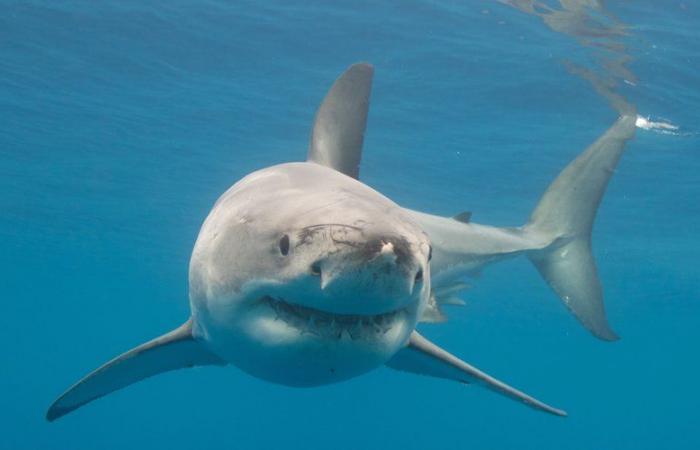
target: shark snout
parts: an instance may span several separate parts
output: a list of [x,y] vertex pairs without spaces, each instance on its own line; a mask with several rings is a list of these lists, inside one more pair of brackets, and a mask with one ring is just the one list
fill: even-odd
[[367,313],[381,313],[405,306],[412,298],[415,289],[423,283],[423,272],[417,258],[411,254],[409,244],[397,238],[378,238],[361,245],[355,245],[330,254],[326,257],[318,260],[311,264],[310,273],[319,278],[320,286],[323,295],[337,312],[356,313],[358,308]]
[[382,241],[379,253],[378,253],[377,257],[379,260],[388,264],[393,264],[396,262],[397,258],[396,252],[394,250],[394,244],[389,241]]

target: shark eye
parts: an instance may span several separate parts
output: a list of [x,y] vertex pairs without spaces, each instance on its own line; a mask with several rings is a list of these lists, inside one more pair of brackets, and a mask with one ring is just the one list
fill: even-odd
[[285,234],[280,240],[279,243],[279,248],[282,255],[284,256],[288,255],[290,246],[290,243],[289,236]]

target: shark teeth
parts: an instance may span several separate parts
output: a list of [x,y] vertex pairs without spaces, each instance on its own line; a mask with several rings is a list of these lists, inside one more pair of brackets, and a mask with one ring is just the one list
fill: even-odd
[[405,313],[404,309],[377,315],[355,315],[335,314],[286,302],[282,299],[265,296],[260,301],[274,311],[274,320],[282,320],[290,326],[299,330],[300,334],[309,334],[328,339],[371,340],[386,334],[396,324],[402,319]]

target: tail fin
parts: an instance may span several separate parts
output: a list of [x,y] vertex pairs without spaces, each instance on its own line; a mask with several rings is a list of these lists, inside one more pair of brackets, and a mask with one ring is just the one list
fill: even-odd
[[591,232],[597,209],[609,181],[624,149],[625,143],[634,136],[636,115],[627,113],[621,117],[594,143],[564,169],[548,188],[530,218],[525,230],[547,238],[553,243],[544,249],[530,253],[529,257],[542,275],[568,308],[586,328],[598,338],[609,341],[618,340],[617,336],[608,325],[604,309],[602,290],[591,251]]

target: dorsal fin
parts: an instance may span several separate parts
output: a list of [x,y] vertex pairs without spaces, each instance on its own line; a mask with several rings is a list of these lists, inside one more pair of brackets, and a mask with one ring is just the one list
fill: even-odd
[[335,82],[329,91],[318,109],[312,131],[307,160],[332,168],[354,178],[358,178],[364,135],[366,124],[373,73],[373,67],[366,63],[358,63],[349,67]]
[[471,220],[472,212],[470,211],[464,211],[454,216],[453,219],[460,222],[465,223],[469,223]]

